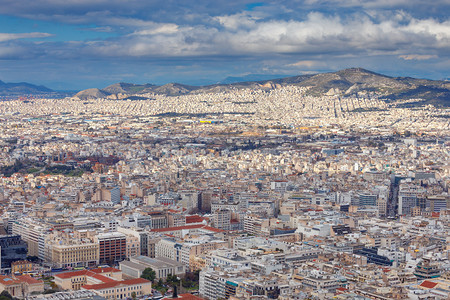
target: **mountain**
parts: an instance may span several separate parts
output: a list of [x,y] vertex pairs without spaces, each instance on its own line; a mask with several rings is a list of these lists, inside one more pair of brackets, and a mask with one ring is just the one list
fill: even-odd
[[73,96],[83,100],[87,99],[104,98],[111,94],[112,93],[107,93],[97,88],[93,88],[89,89],[83,90]]
[[0,81],[0,96],[11,96],[34,95],[38,95],[54,93],[54,91],[44,86],[39,86],[24,82],[16,83],[6,83],[2,81]]
[[132,93],[137,93],[142,91],[145,89],[155,87],[157,86],[150,84],[143,84],[143,85],[127,83],[116,83],[105,88],[101,91],[111,94],[116,94],[121,93],[125,94]]
[[450,107],[450,81],[420,79],[408,77],[392,77],[359,68],[351,68],[335,72],[296,76],[266,80],[238,82],[226,84],[222,83],[203,86],[193,86],[176,83],[171,83],[160,86],[149,84],[139,85],[128,83],[119,83],[111,85],[101,90],[91,89],[79,92],[76,96],[82,99],[107,97],[111,99],[146,99],[145,94],[150,93],[171,96],[190,94],[214,93],[247,88],[269,90],[291,85],[303,87],[308,87],[308,94],[315,96],[336,94],[342,96],[354,95],[360,92],[375,92],[381,95],[387,101],[418,99],[416,101],[407,105],[424,105],[429,104]]

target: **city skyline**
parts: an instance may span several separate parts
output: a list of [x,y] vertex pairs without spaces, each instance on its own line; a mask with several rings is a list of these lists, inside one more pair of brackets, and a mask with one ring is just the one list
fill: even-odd
[[447,14],[450,4],[445,1],[436,1],[425,6],[419,1],[364,1],[360,2],[336,1],[237,1],[217,2],[213,7],[207,2],[186,3],[177,1],[147,3],[143,1],[67,1],[60,3],[44,1],[1,1],[0,16],[1,31],[0,36],[0,80],[7,82],[25,81],[45,85],[53,89],[82,89],[105,86],[117,82],[149,83],[160,84],[175,82],[197,85],[217,83],[229,76],[242,77],[253,74],[285,76],[335,71],[350,67],[360,67],[391,76],[407,76],[435,79],[449,78],[450,21]]

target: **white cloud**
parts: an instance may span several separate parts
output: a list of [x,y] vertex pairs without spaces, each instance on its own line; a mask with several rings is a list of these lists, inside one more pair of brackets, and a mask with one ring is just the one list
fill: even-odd
[[419,52],[442,51],[450,50],[450,21],[441,22],[431,19],[417,19],[407,16],[390,19],[385,19],[377,22],[364,15],[357,14],[345,19],[335,16],[330,17],[319,13],[310,13],[304,21],[258,20],[247,14],[241,14],[217,18],[221,24],[218,28],[213,26],[164,24],[155,23],[150,26],[143,27],[131,35],[114,40],[108,40],[101,43],[95,43],[92,51],[97,51],[95,47],[100,46],[102,54],[140,56],[182,56],[227,55],[310,54],[332,53],[336,55],[355,53],[405,55],[413,49]]
[[286,65],[290,67],[308,68],[312,68],[321,66],[325,66],[325,64],[324,63],[320,61],[310,60],[301,60],[303,61],[298,61],[294,63]]
[[423,55],[413,54],[410,54],[406,55],[400,55],[399,57],[405,60],[427,60],[435,58],[437,58],[437,55]]
[[164,24],[158,25],[160,24],[155,24],[154,28],[145,29],[137,31],[136,31],[131,35],[147,35],[166,34],[173,34],[177,32],[178,32],[178,30],[179,26],[175,24]]
[[43,38],[53,36],[52,34],[46,33],[36,32],[32,32],[30,33],[17,33],[19,34],[11,33],[0,33],[0,42],[4,42],[12,40],[22,39],[31,38]]

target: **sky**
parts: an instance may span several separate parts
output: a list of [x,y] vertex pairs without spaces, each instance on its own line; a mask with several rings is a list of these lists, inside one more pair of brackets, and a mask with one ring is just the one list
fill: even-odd
[[220,0],[163,0],[0,0],[0,80],[7,82],[27,82],[44,85],[55,90],[77,90],[95,87],[101,88],[119,82],[163,84],[173,82],[196,85],[217,83],[230,76],[243,77],[254,74],[284,76],[336,71],[351,67],[360,67],[391,76],[407,76],[434,79],[450,79],[450,0],[425,1],[421,0],[281,0],[274,1]]

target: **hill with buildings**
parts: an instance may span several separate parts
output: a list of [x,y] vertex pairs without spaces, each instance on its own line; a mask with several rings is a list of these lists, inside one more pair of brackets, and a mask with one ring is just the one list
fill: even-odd
[[227,84],[218,84],[202,86],[193,86],[176,83],[171,83],[160,86],[149,84],[140,85],[128,83],[119,83],[111,85],[103,89],[90,89],[79,92],[76,96],[81,99],[90,99],[102,97],[107,97],[111,99],[129,99],[133,97],[140,99],[142,94],[156,94],[170,96],[176,96],[190,94],[226,92],[232,90],[249,88],[254,89],[270,90],[290,85],[308,88],[308,94],[313,96],[328,95],[351,96],[360,93],[376,93],[387,101],[406,100],[416,100],[408,102],[408,105],[421,105],[430,104],[446,107],[450,106],[450,81],[420,79],[408,77],[391,77],[373,72],[360,68],[349,68],[341,71],[311,75],[304,75],[268,80],[239,82]]
[[[402,101],[402,105],[414,106],[431,104],[437,106],[450,107],[450,82],[445,80],[432,80],[407,77],[391,77],[373,72],[360,68],[351,68],[335,72],[296,76],[267,80],[237,82],[231,83],[220,83],[211,85],[199,86],[186,85],[177,83],[169,83],[164,85],[121,83],[116,83],[102,89],[92,88],[80,91],[73,96],[80,99],[94,99],[105,98],[119,100],[141,100],[152,99],[152,95],[176,96],[193,94],[229,92],[233,90],[251,89],[268,91],[287,86],[293,86],[304,87],[308,89],[307,94],[314,96],[321,96],[326,95],[343,97],[374,93],[381,99],[387,102],[394,102],[400,100],[408,100],[406,104]],[[71,94],[61,94],[43,86],[39,86],[28,83],[5,83],[0,80],[0,96],[42,95],[55,97],[55,95],[70,96]]]

